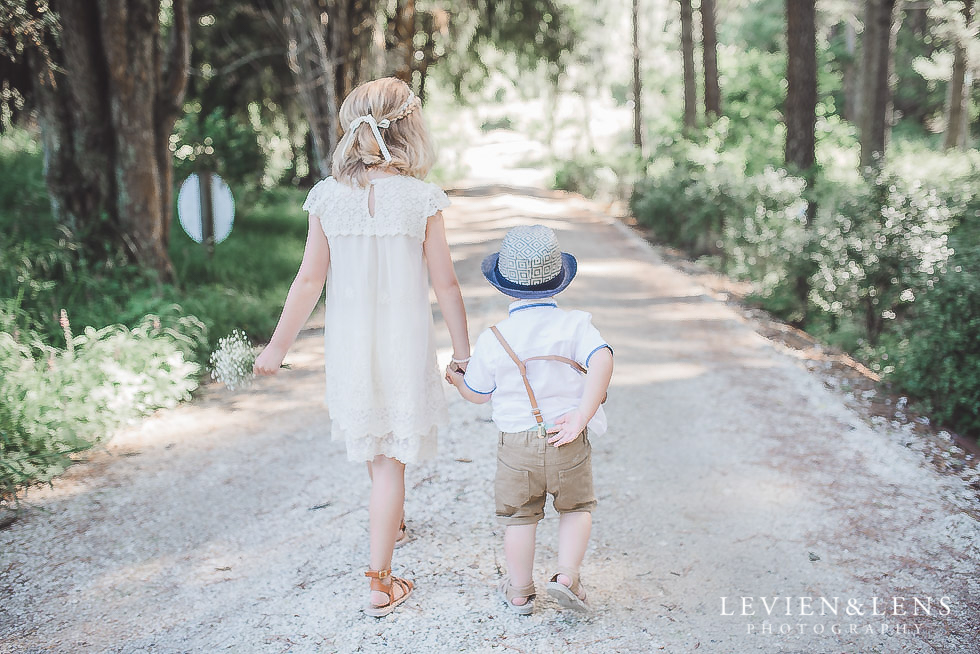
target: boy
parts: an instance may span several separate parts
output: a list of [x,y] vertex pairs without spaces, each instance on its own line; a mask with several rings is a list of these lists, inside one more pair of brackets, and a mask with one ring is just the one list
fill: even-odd
[[603,434],[607,426],[602,406],[613,368],[612,350],[592,324],[590,313],[558,309],[554,296],[566,288],[576,274],[577,262],[572,255],[560,251],[554,231],[542,225],[515,227],[504,236],[499,252],[484,259],[482,270],[490,285],[518,300],[509,305],[509,318],[479,336],[465,372],[452,364],[446,375],[464,398],[475,403],[493,402],[492,417],[499,431],[495,497],[497,521],[505,526],[504,547],[509,574],[499,583],[498,592],[511,610],[523,615],[532,614],[535,590],[532,578],[536,525],[542,517],[547,495],[551,494],[560,517],[558,568],[545,588],[564,607],[587,612],[589,605],[578,575],[591,532],[591,512],[596,504],[593,489],[590,436]]

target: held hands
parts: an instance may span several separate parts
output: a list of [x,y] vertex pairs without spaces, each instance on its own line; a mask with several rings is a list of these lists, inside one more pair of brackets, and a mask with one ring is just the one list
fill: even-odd
[[274,348],[267,346],[257,357],[253,366],[253,372],[257,375],[272,375],[276,374],[282,365],[285,354],[284,352],[280,352]]
[[453,361],[448,364],[445,374],[445,380],[450,384],[458,388],[463,384],[463,378],[466,368],[466,363],[460,364]]
[[588,422],[579,410],[575,409],[563,415],[555,421],[555,426],[560,428],[558,432],[548,439],[548,443],[558,447],[573,442],[585,428]]

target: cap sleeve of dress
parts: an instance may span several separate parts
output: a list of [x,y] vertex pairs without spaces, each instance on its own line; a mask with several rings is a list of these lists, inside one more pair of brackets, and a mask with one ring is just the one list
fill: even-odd
[[445,192],[435,184],[427,183],[423,206],[423,217],[427,219],[439,211],[449,206],[450,202],[449,198]]
[[311,214],[318,216],[322,219],[325,216],[329,216],[335,196],[335,187],[338,183],[331,176],[317,183],[310,191],[303,205],[303,209]]

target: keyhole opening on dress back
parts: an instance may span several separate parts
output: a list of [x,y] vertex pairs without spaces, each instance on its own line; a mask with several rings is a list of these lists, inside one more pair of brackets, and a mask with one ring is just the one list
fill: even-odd
[[375,185],[371,182],[369,185],[369,191],[367,201],[368,207],[368,211],[371,217],[374,217],[375,211]]

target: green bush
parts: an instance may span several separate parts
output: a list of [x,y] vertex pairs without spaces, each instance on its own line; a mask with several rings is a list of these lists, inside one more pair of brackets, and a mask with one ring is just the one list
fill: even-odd
[[903,339],[894,358],[897,365],[892,377],[900,387],[923,401],[924,408],[940,423],[946,424],[975,439],[980,439],[980,244],[975,242],[972,246],[955,252],[935,284],[916,304],[913,318],[904,323],[901,331]]
[[45,344],[36,333],[11,328],[17,323],[16,309],[4,307],[0,309],[0,322],[5,328],[0,337],[0,501],[13,499],[19,487],[49,481],[71,464],[70,454],[89,448],[126,421],[163,407],[171,407],[188,398],[197,385],[201,366],[186,357],[204,337],[205,326],[194,318],[182,317],[167,327],[159,317],[148,316],[132,330],[116,324],[97,330],[90,327],[73,337],[66,314],[61,319],[66,344],[62,349]]
[[888,322],[902,317],[914,300],[934,285],[938,272],[950,253],[947,243],[951,222],[950,212],[935,190],[927,188],[918,180],[906,181],[885,171],[870,183],[848,189],[835,197],[824,195],[818,207],[817,246],[814,253],[817,271],[812,281],[811,300],[823,311],[839,317],[854,317],[864,326],[865,334],[872,345],[876,344]]
[[797,320],[802,314],[801,302],[796,289],[796,279],[800,272],[809,236],[805,223],[807,205],[803,198],[805,182],[802,178],[791,176],[786,171],[769,167],[761,173],[747,178],[736,186],[741,188],[743,200],[739,205],[730,204],[730,210],[739,210],[739,214],[730,216],[726,222],[723,244],[725,252],[725,271],[740,279],[753,281],[752,299],[776,314],[790,320]]
[[603,155],[595,154],[579,159],[567,159],[558,162],[555,167],[555,174],[552,188],[578,193],[591,198],[616,198],[626,196],[641,174],[645,163],[634,147],[630,146],[618,155]]
[[174,154],[175,180],[178,185],[190,174],[208,170],[219,174],[232,189],[238,191],[246,187],[255,186],[262,177],[266,166],[266,156],[258,142],[258,135],[249,124],[235,117],[226,117],[223,109],[218,109],[205,116],[200,116],[200,105],[191,105],[191,110],[178,120],[171,141],[171,150]]
[[[16,130],[0,135],[0,501],[11,500],[17,489],[36,482],[48,482],[70,464],[72,453],[91,447],[120,424],[156,408],[171,406],[190,394],[216,337],[242,328],[259,341],[270,336],[303,253],[308,221],[302,209],[303,190],[247,191],[236,195],[238,210],[234,232],[210,257],[174,225],[170,252],[180,283],[161,284],[119,255],[86,252],[70,232],[56,225],[51,215],[43,179],[41,153],[28,133]],[[78,335],[66,337],[60,314],[66,308]]]

